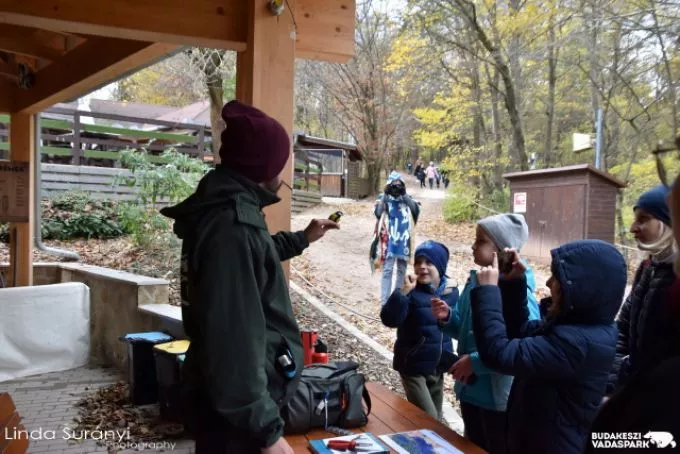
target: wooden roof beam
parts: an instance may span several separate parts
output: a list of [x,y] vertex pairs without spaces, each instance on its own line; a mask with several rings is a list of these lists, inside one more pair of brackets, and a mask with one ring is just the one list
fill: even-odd
[[3,76],[8,77],[15,80],[18,76],[18,67],[13,61],[5,62],[0,59],[0,75]]
[[11,113],[14,109],[14,91],[17,83],[14,83],[10,80],[0,76],[0,113],[6,114]]
[[185,0],[148,0],[141,2],[122,0],[93,1],[89,0],[32,0],[28,1],[0,0],[0,28],[5,24],[21,25],[62,32],[185,45],[230,49],[238,51],[244,51],[248,32],[247,7],[249,2],[241,0],[194,0],[188,5]]
[[108,38],[91,38],[46,68],[36,73],[33,86],[25,90],[17,88],[14,91],[14,110],[35,113],[44,110],[57,103],[75,98],[116,80],[128,74],[160,59],[176,50],[177,46],[168,44],[154,43]]
[[356,0],[297,0],[295,13],[297,25],[296,42],[296,58],[330,61],[340,63],[346,62],[354,56],[355,44]]
[[38,39],[35,35],[38,30],[31,28],[4,24],[0,26],[0,50],[16,54],[40,58],[53,61],[61,57],[65,49],[63,44],[61,49],[53,43],[47,44]]

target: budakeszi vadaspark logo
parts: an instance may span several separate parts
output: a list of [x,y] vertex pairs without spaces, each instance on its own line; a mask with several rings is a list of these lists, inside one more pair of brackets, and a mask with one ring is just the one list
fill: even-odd
[[672,434],[668,432],[658,431],[650,431],[646,433],[629,432],[615,433],[598,433],[596,432],[591,434],[591,442],[594,448],[613,448],[617,449],[626,448],[675,448],[677,444]]

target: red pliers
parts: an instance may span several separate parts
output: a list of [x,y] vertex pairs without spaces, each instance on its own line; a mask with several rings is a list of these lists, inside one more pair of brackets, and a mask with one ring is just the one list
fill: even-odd
[[354,452],[361,451],[370,451],[370,447],[372,446],[372,443],[361,443],[357,440],[363,436],[361,434],[355,438],[351,440],[333,440],[329,441],[327,447],[333,450],[344,451],[349,450]]

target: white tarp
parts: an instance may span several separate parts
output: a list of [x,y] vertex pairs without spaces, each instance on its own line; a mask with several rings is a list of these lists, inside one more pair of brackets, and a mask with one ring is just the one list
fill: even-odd
[[80,282],[39,286],[8,288],[0,289],[0,382],[30,375],[66,370],[86,365],[89,358],[90,336],[90,301],[89,288]]

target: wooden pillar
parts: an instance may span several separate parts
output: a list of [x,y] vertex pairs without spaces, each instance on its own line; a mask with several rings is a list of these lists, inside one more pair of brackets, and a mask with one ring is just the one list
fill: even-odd
[[[237,73],[236,98],[245,103],[255,106],[276,119],[283,125],[292,137],[294,110],[295,53],[295,39],[293,19],[291,13],[295,13],[296,1],[287,0],[285,13],[278,17],[271,14],[265,1],[257,0],[247,0],[249,11],[249,30],[246,50],[237,54]],[[288,187],[282,187],[279,192],[281,202],[265,210],[269,230],[273,233],[290,230],[292,195]],[[284,169],[283,180],[292,188],[293,160],[291,145],[291,154]]]
[[[267,2],[258,0],[247,0],[249,5],[249,30],[246,51],[237,53],[237,75],[236,98],[241,101],[255,106],[278,120],[286,129],[292,137],[294,107],[295,51],[294,28],[291,12],[295,12],[295,1],[288,1],[283,16],[273,16],[267,7]],[[272,233],[290,229],[291,194],[287,188],[283,187],[278,194],[283,200],[266,211],[269,229]],[[292,145],[291,154],[284,170],[283,180],[292,186]]]
[[35,176],[35,119],[32,114],[22,113],[11,114],[10,127],[10,160],[15,161],[29,162],[28,196],[29,222],[17,223],[10,223],[10,270],[8,278],[9,286],[29,286],[33,285],[34,208],[35,200],[34,188]]

